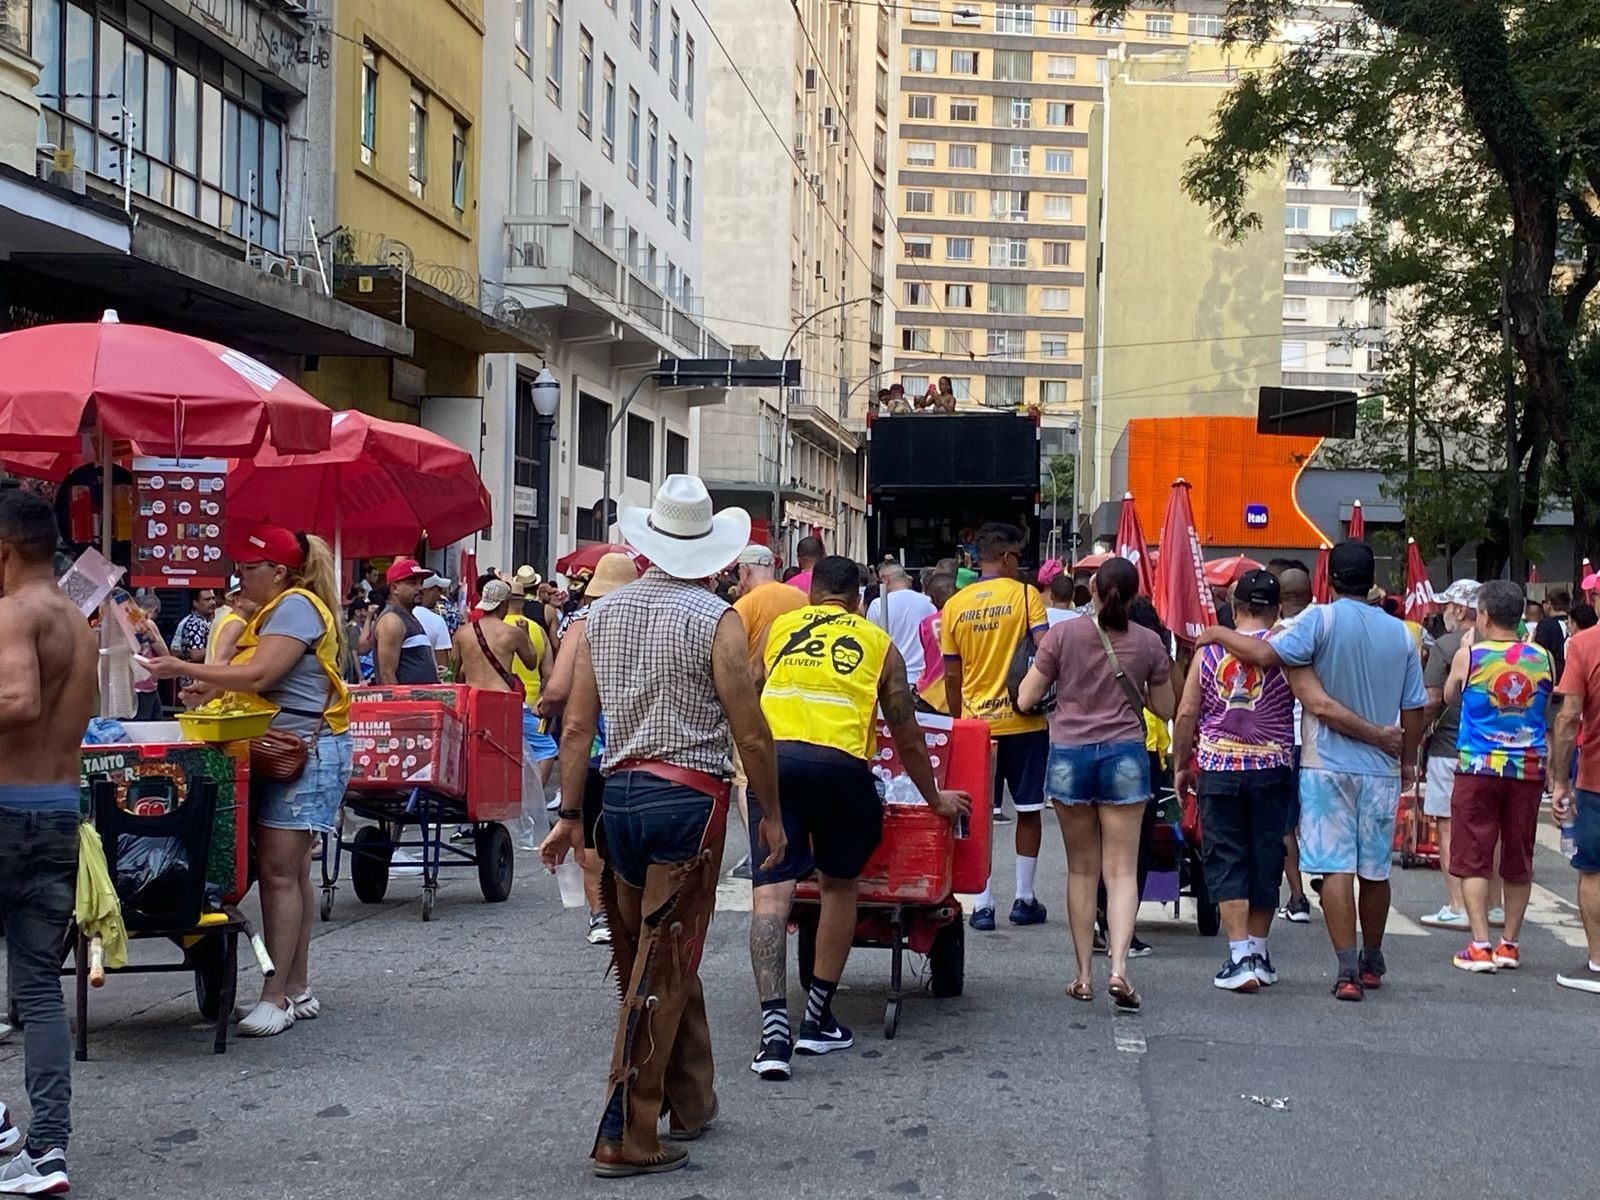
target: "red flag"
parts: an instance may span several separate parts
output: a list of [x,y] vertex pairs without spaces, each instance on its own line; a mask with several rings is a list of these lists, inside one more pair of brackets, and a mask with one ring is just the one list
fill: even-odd
[[1406,589],[1403,612],[1406,619],[1420,623],[1428,616],[1439,611],[1439,604],[1436,598],[1419,550],[1414,539],[1408,539],[1406,563]]
[[1361,501],[1357,499],[1352,502],[1352,511],[1349,524],[1348,539],[1352,541],[1364,541],[1365,535],[1365,525],[1364,514]]
[[1528,570],[1528,583],[1536,583],[1540,582],[1538,569],[1536,565],[1530,564]]
[[1132,492],[1124,494],[1114,550],[1115,555],[1129,560],[1135,567],[1138,574],[1140,594],[1154,596],[1154,581],[1148,546],[1137,513]]
[[1329,582],[1329,562],[1330,546],[1324,542],[1319,549],[1312,580],[1313,602],[1324,605],[1329,602],[1331,592]]
[[1153,594],[1155,605],[1164,624],[1180,639],[1193,643],[1205,627],[1216,623],[1217,618],[1210,587],[1204,580],[1204,559],[1195,526],[1189,494],[1190,485],[1180,477],[1173,484],[1162,527],[1159,557],[1159,576]]

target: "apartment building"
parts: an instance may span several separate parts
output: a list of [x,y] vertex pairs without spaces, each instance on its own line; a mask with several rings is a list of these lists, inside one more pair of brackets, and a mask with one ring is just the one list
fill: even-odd
[[[875,8],[805,0],[793,7],[775,0],[706,0],[706,16],[722,42],[708,57],[707,143],[716,148],[705,169],[705,291],[715,325],[748,357],[800,359],[800,384],[786,391],[739,390],[726,406],[702,414],[702,472],[717,501],[745,506],[755,521],[755,533],[790,561],[796,540],[813,534],[842,554],[865,551],[859,436],[843,424],[849,390],[878,368],[867,350],[874,320],[881,347],[883,231],[872,231],[865,219],[886,162],[887,106],[854,85],[864,59],[870,77],[887,81],[887,14]],[[876,287],[868,248],[878,247]],[[851,211],[858,195],[868,206],[862,214]],[[875,138],[880,158],[868,158]]]

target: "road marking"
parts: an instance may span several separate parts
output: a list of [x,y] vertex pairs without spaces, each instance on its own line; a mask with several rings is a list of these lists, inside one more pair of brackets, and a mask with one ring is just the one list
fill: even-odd
[[1526,922],[1536,925],[1570,947],[1586,949],[1587,943],[1581,919],[1576,905],[1536,882],[1533,887],[1525,917]]
[[1146,1037],[1136,1014],[1113,1009],[1113,1033],[1115,1046],[1118,1051],[1139,1054],[1147,1053]]
[[1425,937],[1429,935],[1429,930],[1399,911],[1391,907],[1386,925],[1385,936]]
[[750,881],[729,876],[722,879],[717,887],[716,910],[724,912],[750,912],[752,908],[752,885]]

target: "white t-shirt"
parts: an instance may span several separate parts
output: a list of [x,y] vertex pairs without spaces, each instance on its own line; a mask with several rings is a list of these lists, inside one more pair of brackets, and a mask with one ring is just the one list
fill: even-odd
[[1064,621],[1082,617],[1082,613],[1073,609],[1063,609],[1052,607],[1046,607],[1047,623],[1052,627]]
[[452,643],[448,625],[444,618],[432,610],[420,605],[413,607],[413,613],[421,624],[428,638],[431,648],[436,651],[449,651]]
[[920,627],[923,620],[937,610],[926,595],[907,588],[876,597],[867,608],[867,619],[881,628],[886,628],[894,644],[905,661],[908,679],[914,684],[924,672],[924,658],[920,637]]

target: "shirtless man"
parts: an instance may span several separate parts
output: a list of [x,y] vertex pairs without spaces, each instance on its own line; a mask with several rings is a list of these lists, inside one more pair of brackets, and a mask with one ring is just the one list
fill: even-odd
[[[61,953],[72,919],[76,887],[80,812],[80,749],[87,724],[97,707],[97,646],[83,616],[58,588],[52,568],[57,539],[53,509],[34,493],[13,489],[0,492],[0,762],[0,915],[4,921],[10,965],[10,1000],[25,1026],[24,1055],[32,1119],[24,1149],[0,1168],[0,1195],[67,1191],[66,1148],[70,1131],[71,1042],[59,978]],[[15,1146],[22,1138],[0,1103],[0,1150]]]
[[528,670],[538,672],[541,678],[548,679],[553,667],[553,658],[547,646],[542,657],[536,650],[525,627],[507,623],[504,618],[511,595],[511,586],[498,578],[483,584],[479,605],[482,619],[463,625],[453,637],[452,655],[457,663],[456,679],[469,686],[492,691],[523,691],[521,682],[513,672],[513,661],[520,660]]

